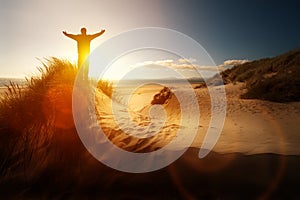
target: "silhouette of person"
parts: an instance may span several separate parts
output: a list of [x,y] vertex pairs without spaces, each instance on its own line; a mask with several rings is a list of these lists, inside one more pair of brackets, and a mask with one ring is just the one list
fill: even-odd
[[87,59],[90,53],[90,42],[97,37],[98,37],[104,33],[105,31],[103,28],[100,32],[90,35],[88,35],[86,34],[87,30],[86,28],[81,28],[81,34],[76,35],[67,33],[66,31],[63,31],[63,34],[68,37],[76,41],[77,41],[78,55],[78,60],[77,64],[78,68],[81,68],[83,64],[85,64],[84,69],[84,76],[86,76],[86,78],[88,74],[89,62]]

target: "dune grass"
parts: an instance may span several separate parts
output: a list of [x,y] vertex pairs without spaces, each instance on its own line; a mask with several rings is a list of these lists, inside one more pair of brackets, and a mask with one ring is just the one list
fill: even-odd
[[99,80],[97,84],[97,89],[101,90],[104,94],[111,98],[112,96],[112,92],[113,94],[114,87],[112,82],[108,80]]
[[[38,68],[39,75],[26,80],[25,86],[22,88],[12,82],[7,88],[7,90],[0,101],[0,188],[0,192],[6,188],[11,183],[18,182],[19,185],[25,184],[23,188],[30,187],[38,182],[44,183],[49,174],[62,174],[66,176],[54,184],[62,187],[67,184],[62,180],[72,182],[74,177],[78,177],[79,166],[86,161],[81,158],[86,152],[77,134],[73,120],[72,109],[72,98],[73,86],[78,70],[75,65],[66,60],[62,60],[55,58],[49,58],[42,66]],[[102,81],[97,85],[109,96],[111,96],[112,84],[107,81]]]
[[[59,188],[63,191],[72,184],[78,183],[79,180],[73,180],[81,176],[81,170],[88,159],[91,159],[85,148],[82,144],[77,134],[73,119],[72,110],[72,96],[74,83],[78,70],[75,66],[68,61],[55,58],[50,58],[38,68],[39,74],[27,80],[24,86],[20,87],[16,84],[12,83],[7,87],[7,91],[0,100],[0,193],[6,192],[13,189],[13,193],[17,190],[16,186],[21,187],[20,191],[25,190],[30,193],[30,188],[38,188],[42,185],[51,185],[56,190]],[[113,86],[109,81],[99,81],[98,86],[107,96],[111,97]],[[58,178],[53,179],[53,176]]]
[[[6,178],[17,175],[27,179],[30,171],[37,170],[47,157],[47,152],[53,141],[53,135],[63,130],[64,127],[59,127],[57,121],[63,117],[72,117],[71,113],[63,113],[58,109],[61,105],[70,107],[66,109],[70,112],[71,105],[66,105],[70,102],[73,84],[77,71],[75,67],[68,61],[52,58],[47,60],[43,66],[38,68],[40,75],[31,78],[26,80],[25,88],[21,88],[17,85],[12,83],[8,86],[7,91],[0,103],[0,123],[1,127],[0,136],[0,173],[1,181]],[[74,127],[74,124],[68,124],[68,129]],[[72,119],[65,119],[70,123],[72,123]]]

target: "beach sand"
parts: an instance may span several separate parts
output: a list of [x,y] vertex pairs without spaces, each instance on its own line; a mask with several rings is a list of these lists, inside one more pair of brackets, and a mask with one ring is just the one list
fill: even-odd
[[[291,155],[300,155],[300,150],[298,146],[300,142],[299,128],[300,116],[300,102],[286,103],[280,103],[251,99],[240,99],[239,96],[246,90],[243,90],[244,85],[240,83],[235,85],[231,84],[226,85],[227,107],[227,115],[222,133],[214,150],[218,152],[239,152],[247,154],[268,153],[273,153]],[[208,127],[209,116],[205,109],[202,113],[204,117],[203,129]],[[197,94],[205,98],[208,95],[202,94],[208,92],[204,89],[198,89]],[[201,140],[196,139],[194,145],[195,146],[199,146]]]
[[[244,92],[244,86],[241,82],[240,84],[229,84],[225,86],[226,90],[227,106],[225,123],[219,139],[213,150],[220,153],[231,153],[236,152],[246,154],[273,153],[287,155],[300,155],[300,148],[298,147],[300,143],[299,125],[300,119],[300,102],[286,103],[280,103],[258,100],[248,99],[240,99],[240,95]],[[181,125],[180,120],[181,115],[179,101],[174,96],[163,106],[167,115],[166,123],[158,134],[144,142],[144,146],[139,146],[139,149],[148,149],[161,147],[169,143],[176,136],[177,132]],[[101,126],[108,129],[112,128],[116,130],[112,134],[119,136],[115,139],[116,143],[120,142],[124,148],[134,150],[129,146],[135,146],[138,141],[133,137],[127,136],[133,131],[133,127],[126,127],[124,132],[120,129],[111,112],[111,108],[110,99],[98,93],[99,98],[97,109],[99,109]],[[132,120],[136,122],[136,126],[144,126],[150,123],[151,119],[149,113],[151,107],[150,103],[155,93],[162,88],[153,85],[152,92],[149,87],[141,89],[131,96],[131,103],[129,102],[129,110]],[[195,91],[200,109],[200,116],[198,132],[192,145],[192,147],[200,148],[208,129],[211,115],[210,98],[208,91],[206,88],[195,89]],[[115,104],[120,106],[118,114],[122,115],[126,111],[121,104]],[[128,124],[126,117],[120,120],[122,124]],[[189,97],[184,100],[189,102]],[[111,135],[108,137],[112,138],[115,136]],[[128,144],[123,142],[128,140]],[[189,131],[183,134],[189,134]]]
[[[93,159],[91,159],[97,166],[94,172],[87,169],[89,175],[84,175],[86,182],[101,171],[101,175],[96,178],[88,185],[80,186],[80,189],[74,189],[77,197],[89,195],[111,199],[296,199],[300,198],[298,187],[300,183],[300,175],[299,171],[300,163],[300,152],[298,146],[300,139],[298,132],[298,124],[300,117],[300,103],[276,103],[267,101],[239,99],[239,95],[243,93],[244,84],[230,84],[226,86],[227,104],[227,113],[223,131],[214,149],[204,159],[199,159],[198,155],[200,147],[209,125],[210,117],[210,98],[205,88],[195,90],[201,111],[200,123],[198,133],[191,147],[176,161],[170,165],[155,172],[136,174],[120,172],[107,167]],[[154,136],[144,139],[135,138],[130,135],[134,127],[127,126],[121,131],[111,112],[111,102],[109,98],[101,93],[96,92],[96,107],[98,114],[99,123],[110,140],[116,145],[128,151],[137,152],[150,152],[163,147],[175,138],[177,131],[180,127],[180,116],[178,99],[173,97],[163,106],[167,115],[166,125]],[[116,103],[119,114],[123,114],[128,111],[131,118],[138,126],[148,126],[151,120],[148,112],[153,95],[163,88],[154,86],[140,89],[133,94],[129,102],[129,109],[124,109],[121,98],[117,100],[122,103]],[[121,118],[121,124],[128,124],[125,118]],[[94,185],[103,184],[100,189]]]
[[[21,199],[122,199],[299,199],[300,171],[300,161],[298,125],[300,114],[300,103],[279,103],[257,100],[243,100],[238,97],[243,91],[243,84],[232,85],[228,84],[226,88],[227,98],[227,112],[224,128],[215,147],[206,157],[199,159],[198,153],[209,125],[210,117],[210,98],[205,88],[195,90],[201,112],[199,123],[199,130],[193,143],[181,157],[172,164],[154,172],[144,173],[131,173],[121,172],[106,166],[94,158],[85,148],[74,130],[66,131],[62,134],[54,136],[55,142],[59,142],[63,149],[49,151],[48,160],[57,160],[57,165],[47,165],[45,169],[29,186],[27,182],[18,181],[18,176],[5,182],[0,183],[0,196],[4,199],[10,198]],[[125,109],[123,103],[125,94],[119,93],[123,98],[117,98],[116,109],[121,116],[120,121],[126,127],[123,131],[116,122],[111,110],[111,99],[100,92],[96,91],[95,103],[98,116],[98,121],[108,138],[116,145],[128,151],[137,152],[150,152],[163,147],[177,137],[177,131],[181,128],[180,119],[181,115],[178,98],[171,97],[163,107],[167,115],[166,122],[158,133],[151,137],[142,139],[130,136],[133,127],[128,125],[128,120],[122,115],[128,111],[131,118],[135,125],[143,127],[149,125],[151,119],[148,114],[153,96],[160,91],[161,87],[153,86],[139,89],[131,98],[129,109]],[[112,156],[108,150],[107,156]]]

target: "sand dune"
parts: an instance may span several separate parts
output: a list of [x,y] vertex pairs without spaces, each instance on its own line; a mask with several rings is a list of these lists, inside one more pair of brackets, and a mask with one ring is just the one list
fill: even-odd
[[[220,137],[213,151],[221,153],[230,153],[237,152],[245,154],[272,153],[287,155],[300,155],[300,148],[298,148],[300,141],[299,127],[300,117],[300,102],[281,103],[252,99],[242,99],[238,97],[246,91],[243,83],[238,83],[225,85],[227,101],[227,111],[224,127]],[[163,105],[167,118],[165,123],[162,127],[152,131],[153,136],[146,139],[141,139],[129,136],[134,127],[128,126],[128,119],[125,117],[121,119],[121,125],[124,127],[122,131],[116,122],[111,107],[111,99],[98,90],[96,93],[96,104],[99,118],[99,122],[108,135],[108,137],[125,149],[138,152],[151,151],[163,147],[175,138],[178,130],[182,126],[180,123],[180,104],[174,95]],[[129,104],[129,114],[136,127],[144,127],[149,125],[151,121],[149,113],[153,97],[162,87],[155,85],[139,88],[131,97]],[[211,115],[210,98],[207,88],[200,88],[194,90],[197,97],[200,109],[200,118],[198,132],[192,145],[192,147],[200,148],[209,125]],[[123,98],[119,98],[117,104],[120,115],[127,114],[127,107],[124,106]],[[119,91],[121,97],[131,94],[126,93],[126,88]],[[1,97],[8,88],[0,88]],[[158,130],[158,134],[154,133]],[[190,100],[187,97],[186,101]]]
[[[210,116],[210,99],[206,89],[195,89],[201,111],[198,133],[192,146],[176,161],[170,165],[155,172],[136,174],[122,172],[109,168],[98,161],[85,150],[75,130],[70,130],[55,136],[55,141],[62,149],[54,148],[46,154],[49,160],[55,160],[57,165],[47,165],[44,171],[31,182],[27,183],[16,179],[2,182],[0,189],[1,198],[31,199],[44,198],[63,199],[67,198],[74,199],[213,199],[300,199],[298,188],[300,177],[299,171],[300,163],[298,147],[299,141],[298,129],[300,103],[275,103],[257,100],[241,100],[238,96],[243,92],[241,84],[233,85],[228,84],[226,88],[227,96],[227,115],[223,132],[214,149],[203,159],[198,159],[198,152],[209,124]],[[129,135],[134,127],[128,125],[128,119],[122,116],[128,111],[131,118],[137,127],[148,126],[151,120],[148,114],[153,95],[159,91],[160,87],[147,87],[137,91],[133,96],[128,110],[125,106],[122,98],[117,99],[116,108],[121,115],[120,122],[128,129],[120,130],[120,124],[116,123],[111,110],[111,99],[99,91],[96,91],[95,105],[98,115],[99,123],[110,140],[123,149],[134,152],[150,152],[165,146],[176,137],[177,130],[181,127],[180,120],[181,115],[178,100],[173,96],[164,106],[166,113],[166,122],[157,134],[145,139],[137,138]]]
[[[300,121],[300,102],[288,103],[280,103],[258,100],[250,100],[240,99],[239,96],[246,90],[243,90],[244,86],[243,84],[229,84],[226,85],[227,105],[227,114],[225,124],[220,138],[214,150],[218,152],[239,152],[248,154],[263,153],[272,153],[298,155],[300,154],[300,149],[297,147],[300,141],[298,125]],[[196,92],[204,97],[206,96],[202,94],[206,92],[204,89],[200,89]],[[194,144],[198,147],[199,141],[196,140]],[[202,112],[203,115],[207,115],[207,112]],[[207,123],[202,126],[207,128]]]
[[[227,108],[227,115],[222,133],[213,151],[224,153],[240,152],[246,154],[269,153],[274,153],[288,155],[300,155],[300,149],[297,147],[300,142],[300,136],[298,133],[298,124],[300,121],[300,102],[290,103],[277,103],[259,100],[244,100],[239,98],[239,95],[243,93],[244,84],[226,84]],[[166,123],[162,128],[159,134],[147,139],[147,142],[142,142],[135,138],[128,135],[133,131],[132,127],[127,127],[125,131],[119,129],[110,110],[110,99],[98,93],[98,108],[101,115],[101,123],[109,129],[114,126],[109,137],[117,143],[122,143],[123,147],[133,150],[137,143],[142,145],[137,149],[156,149],[162,147],[167,144],[175,137],[177,130],[181,127],[180,120],[181,115],[179,102],[174,95],[167,103],[163,105],[167,115]],[[131,105],[129,110],[132,120],[136,122],[136,126],[147,126],[150,122],[149,111],[150,107],[150,103],[154,94],[162,88],[153,85],[152,92],[149,88],[141,90],[134,94],[132,98],[135,103]],[[200,147],[209,125],[211,115],[210,108],[210,97],[206,88],[195,89],[199,104],[201,116],[199,123],[199,131],[193,143],[193,147]],[[128,111],[120,105],[120,113]],[[128,124],[125,117],[121,124]],[[126,145],[123,141],[127,141]]]

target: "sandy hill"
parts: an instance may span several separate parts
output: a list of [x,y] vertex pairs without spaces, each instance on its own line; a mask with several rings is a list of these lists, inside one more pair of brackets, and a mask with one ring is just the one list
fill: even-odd
[[300,49],[296,49],[287,53],[277,56],[273,58],[267,58],[255,61],[250,62],[240,65],[234,66],[233,68],[226,70],[222,72],[222,76],[225,84],[233,82],[245,82],[246,84],[247,92],[241,96],[242,98],[253,99],[257,99],[268,100],[278,102],[285,102],[300,101]]
[[[201,112],[199,130],[193,145],[176,161],[167,167],[154,172],[137,174],[121,172],[110,168],[96,160],[84,146],[74,126],[72,108],[73,84],[78,71],[70,62],[52,58],[40,69],[40,75],[27,80],[25,89],[13,84],[3,93],[0,105],[0,199],[299,199],[300,166],[299,147],[300,140],[298,127],[300,115],[300,102],[292,103],[279,103],[257,100],[245,100],[238,97],[242,92],[243,83],[226,85],[227,105],[227,113],[223,131],[216,146],[205,159],[198,159],[199,148],[210,123],[210,96],[206,87],[195,90]],[[124,150],[141,153],[153,151],[171,141],[179,128],[184,127],[182,145],[189,134],[189,127],[181,123],[180,99],[175,98],[167,88],[143,87],[133,94],[128,107],[122,104],[128,94],[126,89],[116,97],[116,112],[120,118],[119,125],[115,121],[116,115],[112,115],[112,83],[100,82],[94,98],[98,121],[109,140]],[[130,135],[138,124],[137,133],[142,133],[140,127],[150,125],[150,120],[159,122],[160,114],[150,116],[148,110],[151,102],[160,104],[164,108],[167,120],[158,133],[145,139],[135,138]],[[83,92],[79,109],[88,109],[86,100],[87,96]],[[195,108],[189,95],[182,95],[185,105]],[[115,160],[119,158],[108,148],[104,156],[114,156]],[[88,124],[87,128],[94,128],[99,124]],[[126,118],[127,111],[134,124]],[[84,123],[90,119],[82,115]],[[139,110],[139,105],[146,106],[145,109]],[[185,92],[185,88],[181,86],[181,92]]]

